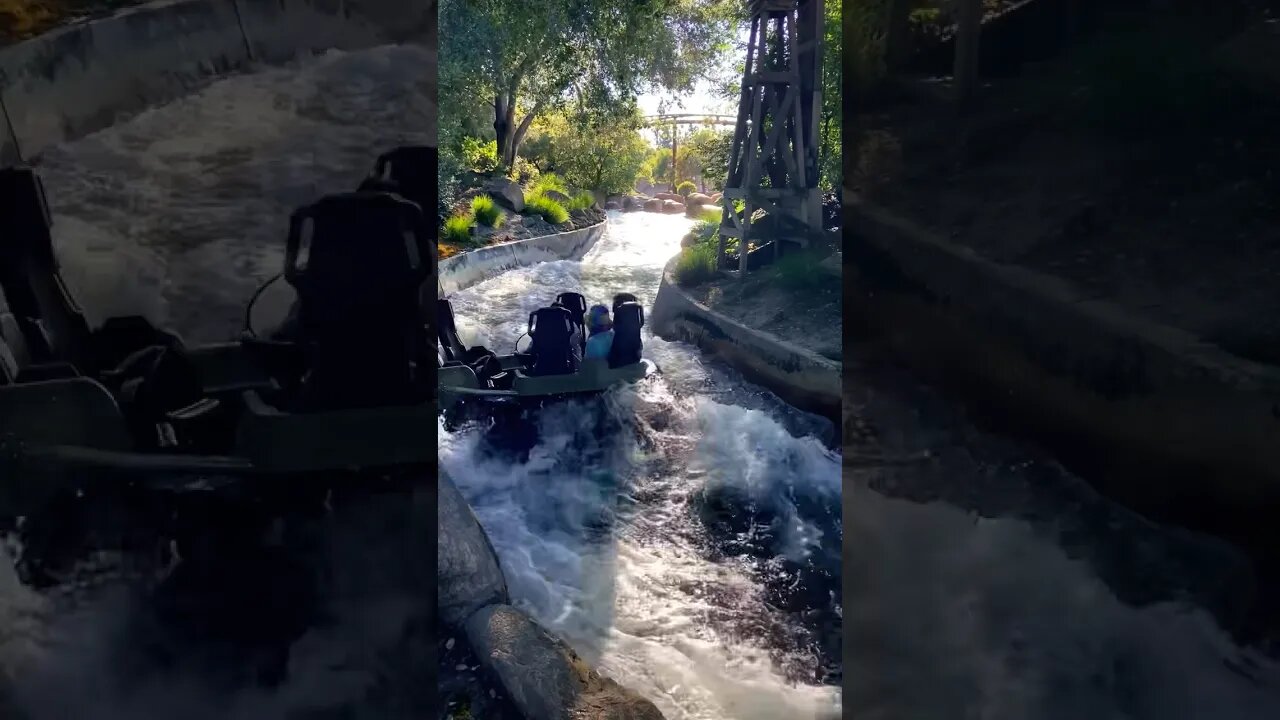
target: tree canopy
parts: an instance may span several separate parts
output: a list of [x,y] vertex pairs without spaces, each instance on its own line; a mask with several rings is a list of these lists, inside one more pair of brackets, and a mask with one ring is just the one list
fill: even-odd
[[442,107],[488,105],[501,161],[509,168],[536,117],[577,97],[582,108],[604,112],[654,86],[685,92],[712,61],[730,45],[733,23],[743,4],[734,0],[443,0],[440,5],[440,90]]

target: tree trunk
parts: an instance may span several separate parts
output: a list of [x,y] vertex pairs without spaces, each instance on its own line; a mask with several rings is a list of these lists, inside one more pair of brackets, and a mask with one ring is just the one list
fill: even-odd
[[493,125],[495,133],[499,163],[504,170],[510,169],[514,162],[516,144],[514,134],[516,129],[514,119],[515,105],[513,97],[503,94],[498,94],[495,99],[495,117]]
[[955,49],[954,84],[956,104],[962,109],[971,105],[979,83],[979,40],[983,11],[982,0],[955,0],[957,9],[957,31]]
[[910,15],[914,2],[910,0],[890,0],[886,41],[886,66],[890,72],[898,71],[903,66],[908,58],[910,49]]

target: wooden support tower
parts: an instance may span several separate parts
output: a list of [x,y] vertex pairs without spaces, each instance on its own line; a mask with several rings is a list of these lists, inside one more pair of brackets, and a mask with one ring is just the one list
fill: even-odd
[[[737,122],[732,143],[717,256],[717,267],[725,267],[728,237],[739,239],[739,270],[744,276],[748,266],[748,251],[752,243],[765,240],[752,223],[752,214],[763,209],[774,221],[775,258],[779,252],[782,239],[806,246],[821,232],[821,199],[818,183],[819,116],[822,108],[821,88],[823,21],[823,0],[747,0],[751,25]],[[736,199],[744,202],[742,211],[735,210]]]

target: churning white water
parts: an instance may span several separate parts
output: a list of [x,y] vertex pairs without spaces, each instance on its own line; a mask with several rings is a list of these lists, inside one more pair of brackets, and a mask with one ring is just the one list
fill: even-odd
[[[258,284],[281,269],[290,212],[325,195],[355,190],[379,154],[401,145],[435,143],[436,131],[434,53],[417,46],[390,46],[354,53],[330,52],[289,67],[273,68],[216,82],[202,91],[75,142],[46,150],[38,164],[55,218],[54,241],[68,281],[92,322],[125,313],[143,313],[180,331],[191,342],[230,340],[240,331],[244,305]],[[269,291],[263,301],[280,300]]]
[[[830,424],[800,414],[702,357],[695,347],[654,338],[645,327],[645,354],[663,368],[661,377],[593,399],[549,407],[530,415],[538,440],[526,456],[508,452],[476,425],[451,434],[441,425],[440,462],[468,498],[495,545],[516,602],[567,639],[606,674],[652,699],[671,720],[820,718],[840,716],[839,649],[840,456],[822,443]],[[463,341],[507,353],[524,330],[530,312],[551,303],[561,291],[581,291],[591,303],[608,304],[616,292],[632,292],[651,309],[663,267],[691,222],[675,216],[611,213],[610,229],[581,262],[557,261],[511,271],[451,296]]]
[[[244,304],[259,283],[279,270],[290,212],[327,194],[354,190],[379,154],[402,144],[434,144],[436,133],[434,52],[406,45],[351,53],[332,52],[291,65],[223,79],[184,99],[148,111],[79,141],[46,150],[38,164],[55,218],[54,241],[65,276],[93,324],[113,315],[140,313],[196,342],[231,340],[240,329]],[[219,645],[169,642],[167,655],[151,651],[162,639],[149,630],[153,600],[113,557],[96,558],[93,576],[51,597],[19,586],[6,556],[0,564],[0,716],[17,719],[86,718],[125,720],[160,717],[258,719],[317,717],[427,717],[434,703],[434,690],[424,680],[435,672],[426,604],[434,581],[414,574],[435,544],[426,530],[434,506],[397,497],[385,505],[363,506],[329,520],[329,588],[318,620],[292,643],[285,682],[277,687],[256,687],[231,676],[253,662],[255,639],[244,633]],[[260,608],[292,597],[272,588],[272,577],[246,575],[217,600]],[[263,301],[283,308],[290,299],[287,292]],[[423,517],[392,521],[413,510]]]
[[[638,387],[536,413],[537,445],[526,455],[506,451],[492,429],[441,430],[440,462],[457,480],[493,539],[517,601],[572,642],[611,675],[651,698],[672,718],[809,718],[843,708],[858,718],[1117,719],[1280,717],[1280,665],[1232,642],[1214,617],[1230,617],[1253,591],[1251,571],[1240,553],[1221,542],[1153,524],[1109,502],[1041,452],[978,430],[962,412],[907,377],[846,358],[846,371],[856,377],[849,416],[863,428],[843,459],[824,449],[821,423],[795,413],[690,347],[646,336],[646,352],[665,372]],[[661,263],[672,255],[687,221],[645,213],[612,216],[610,230],[582,262],[552,262],[507,273],[452,296],[464,339],[504,352],[524,330],[528,314],[563,290],[580,290],[594,303],[629,290],[651,307]],[[849,655],[826,640],[842,632]],[[830,686],[843,679],[847,695]]]

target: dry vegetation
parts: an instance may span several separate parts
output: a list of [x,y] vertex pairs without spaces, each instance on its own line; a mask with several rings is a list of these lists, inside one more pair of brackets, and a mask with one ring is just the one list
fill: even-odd
[[0,45],[15,42],[40,34],[65,23],[109,13],[119,8],[142,4],[142,0],[0,0]]

